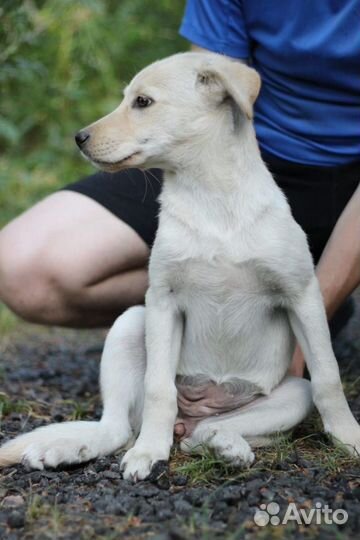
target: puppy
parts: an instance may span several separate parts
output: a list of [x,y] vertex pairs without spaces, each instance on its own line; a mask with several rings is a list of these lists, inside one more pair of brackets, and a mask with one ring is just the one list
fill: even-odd
[[[260,78],[253,69],[216,54],[184,53],[156,62],[139,73],[125,90],[123,101],[115,111],[77,134],[76,140],[83,154],[106,172],[131,167],[164,169],[160,222],[149,265],[150,286],[146,295],[146,306],[131,307],[117,319],[107,338],[101,364],[101,387],[104,411],[100,422],[68,422],[40,428],[5,444],[0,451],[0,465],[6,465],[23,460],[32,468],[55,467],[64,463],[80,462],[113,452],[136,441],[121,460],[125,479],[146,479],[155,461],[168,459],[173,439],[174,422],[184,450],[192,452],[206,445],[233,464],[247,467],[255,460],[251,446],[270,443],[274,434],[290,430],[307,416],[314,402],[322,417],[325,430],[355,454],[360,450],[360,429],[345,400],[331,343],[323,304],[305,234],[293,219],[287,202],[261,159],[252,123],[253,105],[260,88]],[[287,376],[296,337],[303,349],[312,382]]]

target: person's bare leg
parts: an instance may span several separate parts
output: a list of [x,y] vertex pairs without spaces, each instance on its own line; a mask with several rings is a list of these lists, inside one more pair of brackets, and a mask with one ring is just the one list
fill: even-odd
[[73,191],[62,191],[49,196],[7,225],[0,233],[0,300],[6,304],[16,313],[25,319],[33,322],[78,327],[89,327],[110,325],[120,313],[129,306],[143,303],[148,281],[146,268],[150,249],[134,230],[92,199]]

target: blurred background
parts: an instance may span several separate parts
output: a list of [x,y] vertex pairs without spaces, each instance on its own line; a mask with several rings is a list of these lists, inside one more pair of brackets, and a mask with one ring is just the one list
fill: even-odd
[[[186,0],[0,0],[0,228],[26,208],[63,185],[93,172],[94,168],[81,157],[74,143],[73,136],[81,128],[115,108],[122,98],[122,89],[141,68],[155,60],[188,48],[187,43],[177,34]],[[0,304],[0,330],[2,335],[17,324],[16,317]]]
[[154,60],[185,49],[188,44],[177,35],[185,1],[174,0],[0,0],[0,226],[45,195],[87,173],[95,170],[82,159],[73,142],[73,136],[77,130],[113,109],[121,100],[123,87],[141,68]]

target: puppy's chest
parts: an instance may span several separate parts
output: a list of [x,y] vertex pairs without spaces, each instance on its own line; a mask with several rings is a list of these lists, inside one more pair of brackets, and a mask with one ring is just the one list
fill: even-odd
[[220,257],[216,257],[211,260],[201,259],[192,259],[171,264],[168,269],[168,278],[171,290],[181,307],[200,302],[216,305],[225,305],[234,300],[258,301],[260,297],[264,298],[274,295],[278,290],[277,280],[274,275],[271,282],[271,272],[266,273],[266,279],[254,260],[248,260],[240,262],[234,262]]

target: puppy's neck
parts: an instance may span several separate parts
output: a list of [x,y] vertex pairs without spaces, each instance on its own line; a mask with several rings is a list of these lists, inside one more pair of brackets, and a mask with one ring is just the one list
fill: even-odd
[[[209,230],[209,221],[216,223],[216,230],[230,229],[235,226],[250,226],[271,202],[279,197],[279,190],[261,158],[252,124],[248,121],[238,133],[228,133],[221,137],[212,132],[198,145],[196,140],[183,154],[186,159],[176,171],[165,171],[161,203],[162,210],[182,221],[186,220],[194,228],[200,227]],[[204,221],[204,226],[200,226],[200,221]]]
[[246,183],[251,182],[250,188],[254,189],[252,178],[257,177],[268,176],[269,174],[261,158],[252,123],[244,120],[240,128],[233,125],[230,130],[228,123],[225,130],[222,125],[221,118],[219,124],[214,124],[200,137],[195,137],[181,148],[179,150],[179,165],[175,171],[165,171],[165,181],[174,182],[192,190],[193,188],[207,190],[212,193],[233,195],[247,188]]

